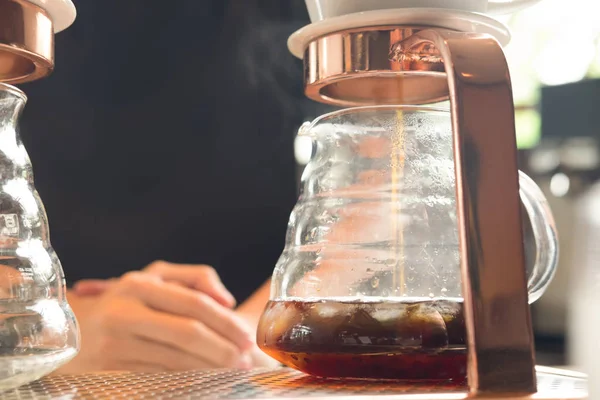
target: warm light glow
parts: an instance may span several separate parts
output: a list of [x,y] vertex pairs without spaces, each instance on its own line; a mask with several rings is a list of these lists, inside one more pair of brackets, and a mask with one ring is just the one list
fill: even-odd
[[557,197],[562,197],[569,193],[570,185],[570,180],[568,176],[562,173],[557,173],[551,178],[550,185],[550,190],[553,195]]
[[[566,3],[562,0],[544,0],[515,14],[507,21],[512,34],[511,43],[505,48],[510,69],[515,101],[516,104],[534,104],[538,101],[540,84],[551,85],[573,82],[592,75],[596,63],[600,64],[600,1],[572,0]],[[600,77],[600,66],[598,73]]]
[[[546,43],[536,62],[536,73],[541,83],[547,85],[557,85],[576,82],[586,77],[587,72],[595,56],[595,47],[593,41],[583,40],[575,40],[571,37],[558,37]],[[561,49],[567,49],[568,54],[562,54]]]
[[535,147],[539,143],[541,136],[541,118],[538,111],[534,109],[529,110],[521,110],[516,112],[515,117],[515,126],[517,138],[517,145],[519,149],[526,149]]

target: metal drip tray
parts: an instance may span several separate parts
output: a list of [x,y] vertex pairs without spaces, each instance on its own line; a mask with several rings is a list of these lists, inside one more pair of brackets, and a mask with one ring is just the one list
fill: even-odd
[[[305,398],[365,399],[372,398],[408,400],[429,399],[449,400],[467,398],[465,389],[440,386],[430,386],[358,381],[330,381],[312,378],[290,369],[258,369],[250,371],[228,370],[210,370],[190,372],[145,374],[141,373],[116,372],[48,377],[0,395],[0,399],[11,400],[66,399],[245,399],[282,399]],[[514,398],[553,399],[585,399],[587,395],[587,384],[583,375],[566,371],[546,368],[539,368],[538,373],[538,393],[531,397],[516,397]],[[487,396],[488,400],[495,398]]]

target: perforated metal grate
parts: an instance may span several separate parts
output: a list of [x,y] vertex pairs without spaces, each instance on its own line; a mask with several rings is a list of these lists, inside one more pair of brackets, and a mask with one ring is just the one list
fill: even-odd
[[[376,382],[353,382],[329,381],[308,377],[290,369],[284,368],[272,370],[257,370],[249,371],[227,370],[148,374],[120,372],[49,377],[24,386],[19,389],[1,394],[0,398],[5,400],[96,399],[256,399],[324,398],[325,397],[358,399],[375,397],[401,399],[457,399],[465,397],[464,388],[460,389],[441,386],[405,385]],[[562,399],[586,398],[586,383],[583,377],[567,373],[559,374],[549,371],[538,373],[539,394],[544,396],[535,398]]]

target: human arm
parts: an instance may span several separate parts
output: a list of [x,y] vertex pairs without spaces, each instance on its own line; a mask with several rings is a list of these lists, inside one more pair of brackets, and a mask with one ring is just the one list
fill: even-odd
[[[157,368],[170,369],[189,369],[224,366],[234,367],[263,366],[274,366],[278,364],[257,348],[255,340],[256,329],[260,316],[269,297],[269,281],[261,286],[252,296],[233,311],[235,300],[222,284],[213,269],[207,266],[174,264],[158,261],[138,272],[127,274],[123,277],[107,280],[88,280],[78,282],[68,294],[68,299],[80,324],[82,335],[82,350],[76,358],[59,371],[64,373],[95,369],[106,369],[153,370]],[[217,317],[212,314],[213,318],[224,318],[224,322],[231,324],[233,332],[246,332],[252,343],[243,350],[235,350],[236,355],[225,355],[232,350],[209,345],[193,347],[192,341],[188,350],[193,352],[213,350],[209,356],[226,358],[226,360],[210,363],[201,360],[184,358],[178,353],[161,351],[152,353],[147,351],[150,346],[143,340],[140,346],[130,344],[138,340],[137,336],[127,333],[133,322],[122,318],[121,314],[140,308],[139,299],[124,301],[122,293],[110,294],[116,286],[130,295],[141,289],[126,288],[130,286],[147,285],[147,281],[154,282],[151,290],[147,294],[151,299],[166,291],[172,291],[174,286],[180,287],[186,295],[190,291],[195,292],[204,300],[222,312],[221,317]],[[172,298],[172,308],[167,309],[168,304],[153,304],[167,314],[180,314],[185,304]],[[174,328],[164,320],[170,336],[176,333],[169,331]],[[139,360],[132,364],[130,360],[136,360],[144,356],[144,363],[140,364]],[[209,315],[198,313],[196,318],[209,318]],[[139,282],[130,282],[132,274]],[[201,306],[192,303],[190,307],[194,309]],[[236,358],[238,362],[227,360],[227,357]],[[142,302],[142,308],[149,307]],[[212,341],[218,341],[218,338],[212,337]]]
[[[190,279],[189,268],[171,268],[166,272],[161,268],[154,267],[141,271],[131,272],[112,280],[101,288],[97,286],[93,294],[84,290],[76,290],[68,292],[68,299],[78,320],[82,336],[81,352],[58,372],[67,373],[100,370],[133,370],[144,371],[167,370],[185,370],[202,368],[231,367],[247,368],[251,366],[255,345],[254,331],[247,327],[247,323],[230,308],[224,306],[204,292],[188,287],[196,285]],[[194,282],[207,281],[206,286],[217,287],[217,276],[211,268],[196,265]],[[173,276],[178,276],[185,284],[174,282]],[[163,278],[158,274],[159,270],[170,279]]]

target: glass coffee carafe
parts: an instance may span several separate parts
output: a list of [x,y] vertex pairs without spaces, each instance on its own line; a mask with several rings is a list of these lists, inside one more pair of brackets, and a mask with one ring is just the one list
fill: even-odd
[[[368,106],[346,109],[325,115],[301,127],[299,134],[313,138],[313,155],[303,174],[300,198],[290,217],[285,247],[273,274],[270,300],[259,324],[257,340],[262,350],[284,364],[315,376],[335,378],[362,378],[465,383],[467,373],[467,342],[462,298],[455,173],[450,112],[441,108],[409,106]],[[529,303],[540,297],[552,278],[557,262],[557,240],[553,218],[542,192],[526,175],[520,172],[520,195],[524,211],[524,232],[530,236],[533,250],[527,254]],[[503,219],[502,209],[496,218]]]
[[53,371],[70,360],[76,355],[79,345],[79,332],[75,318],[66,299],[65,280],[60,262],[50,243],[48,224],[44,208],[33,182],[32,167],[27,153],[17,133],[17,121],[26,102],[26,97],[21,91],[9,85],[0,83],[0,390],[10,389],[39,378]]
[[52,372],[72,359],[79,350],[79,332],[76,319],[67,301],[64,275],[59,259],[50,242],[48,221],[42,201],[35,187],[31,162],[18,133],[18,122],[27,100],[23,92],[12,85],[32,82],[47,76],[54,68],[54,35],[70,26],[77,15],[72,0],[0,0],[0,236],[0,391],[11,389],[38,379]]

